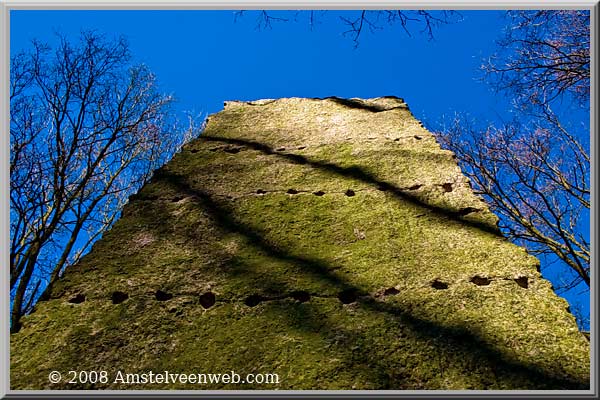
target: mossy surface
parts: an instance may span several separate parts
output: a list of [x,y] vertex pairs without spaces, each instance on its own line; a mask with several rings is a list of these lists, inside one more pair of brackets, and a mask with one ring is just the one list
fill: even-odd
[[[11,336],[11,388],[16,389],[438,389],[584,389],[589,387],[589,342],[579,333],[565,301],[556,296],[537,270],[539,261],[499,235],[495,217],[472,191],[449,152],[441,150],[432,135],[423,129],[399,98],[383,98],[366,100],[333,98],[226,103],[225,111],[212,116],[203,136],[186,146],[128,203],[122,217],[81,262],[68,270],[47,301],[40,302],[35,312],[24,318],[22,331]],[[134,373],[148,370],[187,373],[278,373],[279,385],[195,385],[49,384],[49,371],[100,370]],[[214,304],[206,304],[201,295],[214,294]],[[78,295],[85,295],[84,302],[69,302]]]

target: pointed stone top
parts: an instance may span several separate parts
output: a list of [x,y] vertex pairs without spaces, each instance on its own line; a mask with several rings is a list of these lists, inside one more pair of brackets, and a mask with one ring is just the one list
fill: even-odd
[[431,137],[430,133],[424,129],[420,121],[415,119],[403,99],[391,96],[368,99],[329,97],[323,99],[313,98],[297,98],[265,99],[250,101],[227,101],[223,111],[210,116],[204,135],[231,138],[255,139],[272,146],[311,144],[329,144],[348,141],[359,142],[378,139],[387,140],[418,135]]

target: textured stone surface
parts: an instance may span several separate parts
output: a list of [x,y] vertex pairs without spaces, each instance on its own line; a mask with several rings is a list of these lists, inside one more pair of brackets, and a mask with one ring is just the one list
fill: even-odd
[[[579,332],[565,301],[556,296],[537,270],[539,261],[498,234],[496,218],[473,192],[449,151],[441,150],[434,138],[411,114],[402,99],[387,97],[374,99],[288,99],[225,103],[225,110],[212,116],[202,136],[184,147],[126,206],[122,217],[79,264],[69,269],[48,300],[40,303],[34,313],[24,319],[22,331],[11,336],[11,385],[13,389],[71,388],[156,389],[580,389],[589,387],[589,343]],[[89,385],[49,384],[47,377],[51,370],[97,370],[135,372],[166,370],[187,373],[277,373],[280,385]]]

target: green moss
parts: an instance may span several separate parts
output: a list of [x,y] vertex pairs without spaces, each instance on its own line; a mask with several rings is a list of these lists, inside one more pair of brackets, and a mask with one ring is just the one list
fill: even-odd
[[[587,388],[589,380],[589,343],[580,335],[564,301],[558,298],[537,271],[538,261],[500,236],[495,225],[497,219],[471,191],[450,153],[440,150],[433,137],[416,122],[399,99],[377,99],[359,103],[329,100],[285,99],[257,104],[232,103],[213,117],[202,137],[183,148],[126,206],[121,219],[55,287],[50,300],[39,304],[20,332],[11,336],[11,383],[13,388],[212,389],[527,389]],[[279,385],[90,385],[48,384],[47,374],[54,369],[64,373],[70,369],[136,372],[168,370],[177,373],[278,373]],[[207,310],[200,302],[200,294],[213,292],[217,302]],[[127,300],[113,305],[112,296],[116,290],[128,294]],[[81,305],[68,303],[79,292],[87,297]],[[158,289],[173,297],[157,301]],[[527,289],[516,283],[515,278],[527,279]],[[484,284],[470,282],[479,276]]]

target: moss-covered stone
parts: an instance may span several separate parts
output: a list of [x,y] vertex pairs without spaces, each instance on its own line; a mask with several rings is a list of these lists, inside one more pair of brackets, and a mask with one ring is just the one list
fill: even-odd
[[[22,331],[11,336],[11,388],[16,389],[473,389],[584,389],[589,387],[589,342],[578,331],[573,317],[538,271],[539,261],[505,239],[498,231],[496,218],[481,199],[474,195],[450,152],[442,150],[400,99],[388,97],[375,99],[288,99],[225,103],[225,110],[212,116],[201,137],[185,146],[126,206],[121,218],[80,263],[68,270],[47,301],[40,302],[32,314],[24,318]],[[65,374],[70,370],[139,372],[222,373],[233,370],[240,374],[263,372],[279,374],[279,384],[159,384],[149,385],[48,383],[48,373],[55,370]]]

